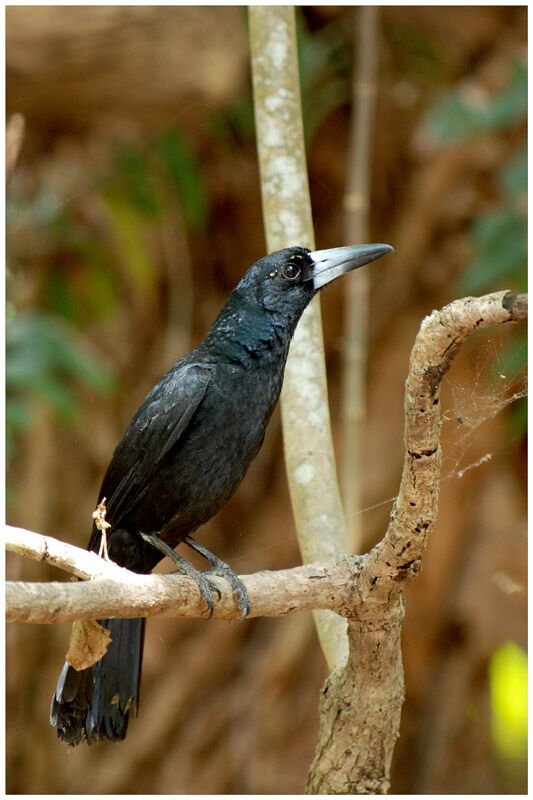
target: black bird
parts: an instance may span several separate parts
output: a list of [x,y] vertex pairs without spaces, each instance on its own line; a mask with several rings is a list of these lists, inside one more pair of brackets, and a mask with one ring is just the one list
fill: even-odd
[[[249,610],[245,587],[228,566],[191,538],[191,534],[220,510],[236,490],[263,441],[265,430],[279,395],[290,341],[302,312],[320,288],[337,277],[394,250],[387,244],[373,244],[313,251],[300,247],[286,248],[258,260],[243,277],[216,318],[204,342],[172,366],[149,393],[132,420],[114,452],[100,489],[99,502],[105,501],[109,559],[137,573],[148,574],[165,555],[172,557],[179,571],[196,578],[211,614],[216,585],[209,580],[209,571],[229,579],[244,617]],[[130,713],[137,714],[145,624],[145,619],[112,619],[100,621],[110,632],[112,641],[104,657],[90,668],[78,671],[65,662],[52,703],[51,724],[57,727],[58,736],[70,745],[102,739],[119,740],[125,737]],[[199,571],[173,551],[183,541],[208,559],[213,570]],[[102,532],[95,526],[87,549],[99,552]]]

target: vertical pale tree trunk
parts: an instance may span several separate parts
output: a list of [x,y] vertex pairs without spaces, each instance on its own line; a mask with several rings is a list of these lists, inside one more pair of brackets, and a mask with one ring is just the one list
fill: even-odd
[[[314,247],[314,241],[303,134],[294,13],[294,7],[250,6],[249,12],[254,102],[261,180],[264,221],[268,252],[294,245]],[[337,559],[347,553],[347,541],[331,437],[319,299],[315,298],[303,315],[295,334],[287,363],[282,394],[282,417],[285,457],[292,503],[302,556],[305,562]],[[315,616],[319,638],[330,668],[345,662],[347,657],[346,621],[332,612],[318,611]]]

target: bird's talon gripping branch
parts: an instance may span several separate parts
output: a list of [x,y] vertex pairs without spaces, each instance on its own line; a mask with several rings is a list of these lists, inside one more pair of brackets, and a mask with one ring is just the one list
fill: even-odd
[[201,573],[204,578],[205,578],[206,582],[209,586],[211,594],[215,591],[218,596],[218,600],[220,601],[222,597],[222,593],[218,585],[214,582],[210,580],[206,573],[210,570],[203,570]]
[[[212,565],[211,569],[204,571],[204,574],[211,574],[220,576],[230,583],[234,593],[237,606],[242,613],[241,621],[245,619],[250,611],[250,606],[246,588],[243,583],[227,563],[220,559],[189,536],[186,536],[184,540],[190,547],[209,561]],[[221,595],[219,591],[219,600]]]
[[193,579],[196,583],[202,596],[206,603],[209,611],[208,618],[213,616],[214,610],[213,591],[217,592],[220,600],[221,594],[219,587],[205,576],[203,572],[197,569],[177,553],[164,541],[155,533],[149,534],[141,533],[141,538],[172,560],[177,569],[173,570],[173,574],[178,574],[185,575]]
[[[204,574],[211,574],[219,576],[229,582],[233,590],[236,606],[243,613],[239,622],[243,621],[248,615],[250,611],[250,605],[246,588],[242,582],[228,565],[214,567],[204,571]],[[217,586],[216,588],[219,593],[219,600],[221,595]]]
[[[313,251],[300,247],[290,247],[261,258],[247,271],[215,320],[203,343],[173,365],[151,390],[132,419],[115,451],[103,480],[89,550],[107,553],[115,563],[139,574],[148,574],[164,556],[170,556],[180,573],[194,578],[212,616],[215,592],[222,596],[216,584],[173,551],[183,541],[207,558],[212,567],[211,574],[221,575],[230,583],[243,618],[251,611],[245,586],[231,568],[189,537],[196,529],[220,511],[238,487],[259,448],[280,393],[290,342],[303,311],[321,288],[338,277],[393,251],[389,245],[373,244]],[[125,737],[130,713],[136,714],[142,662],[144,619],[112,619],[103,621],[112,641],[104,657],[90,668],[77,672],[67,664],[60,676],[53,701],[51,719],[63,741],[74,745],[83,740],[120,739]]]

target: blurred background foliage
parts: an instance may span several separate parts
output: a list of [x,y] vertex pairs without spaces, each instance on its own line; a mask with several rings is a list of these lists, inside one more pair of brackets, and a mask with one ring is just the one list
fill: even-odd
[[[495,187],[500,196],[499,201],[491,204],[473,220],[470,233],[473,255],[471,261],[459,278],[457,288],[466,293],[483,292],[504,280],[511,291],[526,291],[527,191],[527,150],[523,140],[496,175]],[[508,85],[493,97],[471,87],[461,87],[448,91],[428,112],[428,129],[437,143],[446,146],[525,123],[527,115],[527,69],[521,62],[510,62]]]
[[106,367],[81,344],[76,344],[76,331],[69,325],[50,315],[40,315],[30,311],[18,314],[9,306],[7,310],[6,347],[6,440],[8,461],[15,456],[14,440],[17,432],[25,432],[31,425],[31,407],[33,401],[44,400],[50,405],[64,423],[74,423],[81,408],[73,390],[73,383],[83,382],[105,395],[112,389],[113,379]]
[[[476,215],[471,223],[469,233],[472,256],[456,282],[458,292],[463,295],[480,294],[503,286],[514,292],[527,292],[527,145],[522,139],[517,144],[502,167],[497,171],[494,181],[497,197]],[[427,115],[429,133],[443,148],[502,130],[512,130],[516,126],[525,124],[527,117],[527,69],[523,62],[511,60],[507,68],[506,85],[493,95],[470,81],[448,91],[432,106]],[[502,371],[511,379],[523,374],[526,361],[526,330],[517,330],[493,370],[495,379]],[[524,436],[527,428],[527,400],[523,397],[511,410],[510,428]]]
[[[201,340],[232,286],[264,250],[244,9],[235,7],[10,8],[7,12],[7,109],[25,115],[27,135],[6,198],[7,279],[6,390],[9,521],[85,546],[98,487],[111,453],[133,411],[162,371]],[[500,289],[526,290],[526,10],[518,7],[388,7],[381,10],[380,76],[374,145],[371,239],[394,243],[399,256],[372,273],[364,525],[368,547],[382,536],[402,463],[402,395],[410,347],[423,315],[458,296]],[[443,444],[449,479],[443,482],[440,518],[420,578],[408,589],[404,644],[407,696],[395,761],[392,791],[406,793],[506,793],[524,790],[523,722],[525,619],[525,403],[515,403],[495,416],[503,389],[510,396],[523,394],[525,325],[478,336],[458,359],[445,386]],[[20,626],[8,628],[8,791],[15,793],[84,793],[90,773],[93,793],[299,793],[302,789],[316,738],[316,698],[326,671],[307,615],[282,620],[260,620],[234,629],[217,623],[154,621],[148,626],[141,715],[121,749],[120,766],[113,747],[79,748],[67,755],[47,723],[48,705],[69,632]],[[318,246],[342,245],[342,220],[354,47],[352,7],[298,8],[299,54],[310,180]],[[226,509],[206,526],[206,542],[240,572],[287,567],[299,561],[283,472],[279,418],[276,414],[250,475]],[[336,417],[342,342],[342,287],[334,286],[322,297],[334,432],[339,452],[343,444]],[[53,569],[8,559],[8,577],[29,580],[59,578]]]

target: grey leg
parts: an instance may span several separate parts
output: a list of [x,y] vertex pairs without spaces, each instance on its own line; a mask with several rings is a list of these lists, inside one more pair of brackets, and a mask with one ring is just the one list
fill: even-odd
[[190,577],[196,582],[203,597],[207,604],[209,611],[209,618],[213,615],[214,608],[213,595],[213,591],[216,591],[220,600],[221,594],[217,585],[208,578],[202,571],[198,570],[191,564],[178,554],[155,533],[147,534],[141,532],[141,535],[144,540],[162,553],[170,558],[177,567],[176,572]]
[[221,576],[227,580],[233,588],[238,608],[242,611],[242,619],[245,619],[250,610],[250,606],[245,586],[228,564],[220,559],[203,546],[187,535],[183,541],[187,544],[194,550],[208,560],[213,568],[204,572],[208,574],[210,573]]

